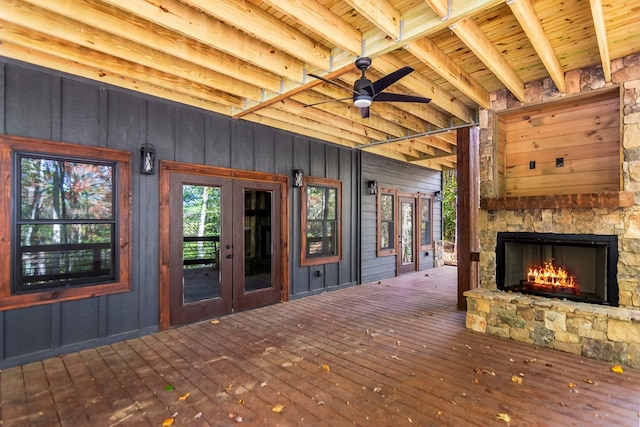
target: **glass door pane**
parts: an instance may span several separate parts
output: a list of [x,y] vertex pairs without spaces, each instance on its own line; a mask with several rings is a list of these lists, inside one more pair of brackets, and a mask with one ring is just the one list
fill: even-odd
[[414,212],[413,213],[414,204],[412,203],[402,202],[401,205],[401,264],[403,265],[412,264],[414,261],[414,236],[413,224]]
[[183,304],[194,303],[205,300],[221,297],[219,248],[221,233],[220,219],[221,215],[221,187],[184,184],[183,189],[183,219],[182,223],[183,237],[182,247],[183,261]]
[[272,258],[273,254],[272,241],[272,192],[268,191],[244,188],[244,288],[245,292],[260,290],[272,287]]

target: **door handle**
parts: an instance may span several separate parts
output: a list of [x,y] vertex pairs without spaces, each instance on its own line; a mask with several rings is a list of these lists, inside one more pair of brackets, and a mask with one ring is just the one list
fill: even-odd
[[233,257],[233,255],[232,254],[228,254],[227,253],[226,258],[230,258],[229,259]]

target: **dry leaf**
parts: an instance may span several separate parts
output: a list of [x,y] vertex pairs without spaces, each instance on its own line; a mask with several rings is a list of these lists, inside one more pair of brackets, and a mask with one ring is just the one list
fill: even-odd
[[162,427],[166,427],[171,426],[174,424],[175,419],[173,418],[166,418],[162,423]]
[[616,366],[612,366],[611,369],[612,372],[622,374],[624,372],[623,368],[619,365],[614,365]]
[[213,321],[212,319],[210,323],[216,325],[214,324],[219,324],[220,322],[220,320],[218,319],[214,319]]
[[477,378],[473,378],[471,382],[474,384],[479,384],[479,380]]
[[593,381],[591,379],[586,378],[583,380],[585,383],[592,384],[593,384]]
[[278,413],[282,413],[284,409],[284,405],[280,404],[276,404],[272,409],[273,412]]
[[510,418],[508,414],[504,413],[499,413],[496,417],[497,420],[501,420],[507,422],[505,423],[510,423]]
[[242,399],[238,400],[238,403],[241,405],[243,405],[245,401],[243,400],[245,399]]
[[230,394],[233,388],[233,383],[229,384],[225,389],[225,391],[229,394]]
[[511,380],[513,380],[511,381],[518,384],[522,384],[522,378],[519,377],[515,375],[513,375]]
[[381,387],[377,386],[373,388],[373,391],[376,393],[380,393],[382,391]]
[[199,419],[201,418],[203,414],[202,412],[198,412],[194,417],[194,419]]
[[187,399],[190,395],[190,393],[188,392],[184,394],[178,398],[178,400],[183,401]]
[[325,364],[321,365],[323,370],[328,371],[326,372],[331,372],[330,368],[328,364]]
[[568,387],[571,389],[575,388],[576,386],[576,384],[572,383],[568,383]]

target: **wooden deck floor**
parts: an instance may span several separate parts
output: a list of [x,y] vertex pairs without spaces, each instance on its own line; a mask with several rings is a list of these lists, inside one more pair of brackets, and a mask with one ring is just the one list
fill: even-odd
[[[208,321],[118,343],[4,370],[0,374],[1,425],[65,426],[160,426],[173,415],[174,425],[363,426],[640,426],[640,371],[626,368],[623,374],[612,373],[610,364],[504,339],[473,333],[464,328],[464,313],[455,310],[456,289],[455,268],[445,267],[376,283],[359,286],[223,317],[216,325]],[[280,404],[283,408],[279,414],[273,410]]]

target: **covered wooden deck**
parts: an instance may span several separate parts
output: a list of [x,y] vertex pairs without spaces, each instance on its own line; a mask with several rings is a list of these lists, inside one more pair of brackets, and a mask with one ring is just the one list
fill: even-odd
[[117,426],[160,426],[171,417],[174,425],[363,426],[638,426],[640,422],[640,371],[625,369],[623,373],[612,373],[611,364],[509,340],[473,333],[465,329],[465,314],[456,310],[456,269],[444,267],[236,314],[135,339],[4,370],[0,374],[1,425],[6,426]]

